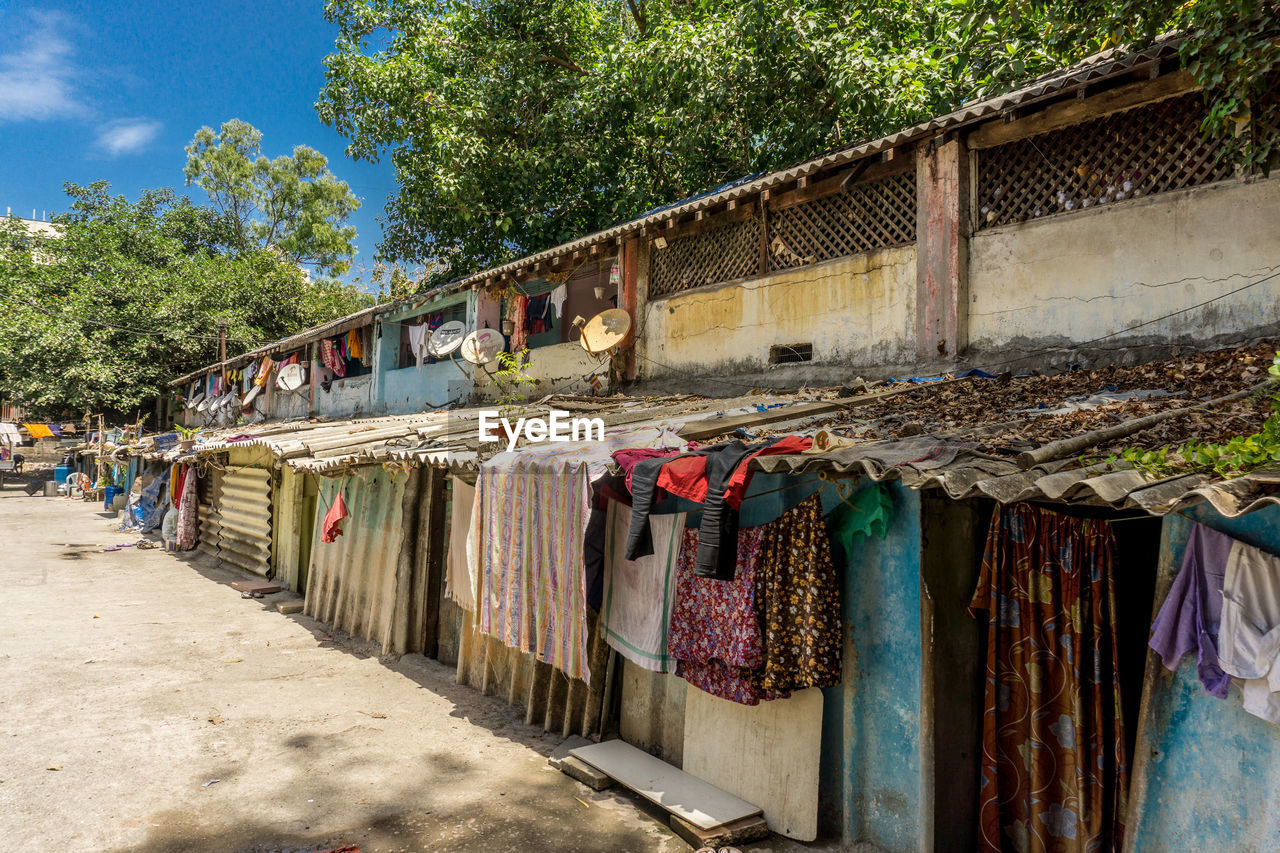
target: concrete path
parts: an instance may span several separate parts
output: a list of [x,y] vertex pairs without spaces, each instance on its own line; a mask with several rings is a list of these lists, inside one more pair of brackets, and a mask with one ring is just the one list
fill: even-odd
[[[283,616],[258,601],[242,599],[227,583],[244,576],[155,551],[102,552],[104,546],[132,541],[91,504],[26,496],[12,482],[0,494],[0,848],[9,851],[295,851],[358,844],[364,851],[685,851],[689,848],[629,797],[591,792],[544,763],[560,739],[523,725],[520,711],[454,683],[452,669],[417,656],[383,662],[303,616]],[[795,849],[779,840],[751,850]]]

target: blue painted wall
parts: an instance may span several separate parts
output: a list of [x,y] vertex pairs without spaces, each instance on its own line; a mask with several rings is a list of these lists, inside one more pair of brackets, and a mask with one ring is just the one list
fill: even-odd
[[[1214,852],[1274,851],[1280,848],[1280,738],[1280,729],[1244,711],[1237,685],[1224,700],[1207,695],[1197,679],[1193,654],[1171,675],[1157,661],[1148,666],[1149,680],[1136,750],[1127,848],[1135,853],[1187,850]],[[1186,513],[1202,523],[1268,551],[1280,555],[1280,508],[1272,507],[1235,519],[1224,518],[1204,504]],[[1159,589],[1162,596],[1180,566],[1193,521],[1177,515],[1166,517],[1162,534]]]
[[381,414],[407,414],[442,408],[468,397],[473,389],[472,366],[462,361],[403,366],[399,365],[401,324],[424,314],[434,313],[466,302],[466,296],[461,296],[422,307],[390,314],[379,321],[375,352],[375,411]]
[[[895,484],[891,487],[895,511],[886,539],[862,539],[851,565],[845,568],[844,615],[846,626],[845,673],[841,686],[824,690],[823,775],[823,809],[843,811],[844,843],[873,842],[889,853],[919,852],[923,840],[921,729],[922,642],[920,624],[920,494]],[[824,504],[829,503],[830,489],[824,491]]]

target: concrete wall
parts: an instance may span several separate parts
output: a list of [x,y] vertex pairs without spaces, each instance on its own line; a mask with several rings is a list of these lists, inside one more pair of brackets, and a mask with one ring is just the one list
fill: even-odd
[[[1134,853],[1176,850],[1225,851],[1259,853],[1280,848],[1280,800],[1273,794],[1280,786],[1280,729],[1243,710],[1238,681],[1224,700],[1208,695],[1198,681],[1194,654],[1184,659],[1175,673],[1167,673],[1153,654],[1149,657],[1131,787],[1125,849]],[[1222,518],[1205,504],[1186,513],[1205,524],[1275,554],[1280,552],[1280,508],[1272,507],[1234,519]],[[1180,566],[1192,523],[1191,518],[1171,514],[1164,519],[1156,603],[1157,610]]]
[[377,410],[382,413],[395,414],[405,414],[443,408],[460,399],[465,400],[470,394],[472,382],[470,376],[473,366],[459,359],[455,362],[440,362],[389,370],[380,376]]
[[[530,398],[535,398],[552,393],[591,394],[591,388],[585,377],[598,372],[603,382],[607,382],[608,359],[598,360],[588,354],[578,342],[541,347],[529,352],[529,365],[525,372],[536,383],[520,391]],[[493,399],[503,394],[504,390],[482,370],[476,370],[475,393],[483,399]],[[496,365],[489,365],[490,370],[496,369]]]
[[770,371],[770,375],[795,374],[799,378],[820,376],[848,378],[844,369],[822,371],[822,367],[902,364],[913,362],[915,347],[915,247],[903,247],[852,256],[742,282],[699,289],[648,303],[643,307],[639,370],[646,379],[692,372],[701,375],[763,373],[768,367],[770,345],[813,344],[813,362]]
[[321,387],[316,390],[315,413],[320,416],[337,417],[351,417],[372,412],[374,408],[373,392],[373,374],[334,380],[326,393]]
[[872,842],[890,853],[916,853],[927,844],[929,797],[923,791],[922,761],[921,642],[920,613],[921,493],[893,485],[894,514],[886,539],[862,539],[852,562],[844,571],[844,618],[847,628],[842,685],[824,690],[822,805],[828,820],[843,811],[843,843]]
[[[1280,306],[1280,278],[1198,309],[1125,332],[1129,328],[1213,298],[1280,269],[1280,243],[1274,227],[1280,215],[1280,181],[1264,180],[1246,183],[1234,181],[1114,204],[977,233],[969,240],[969,342],[974,351],[1039,348],[1047,344],[1081,342],[1123,331],[1098,347],[1175,341],[1203,347],[1219,336],[1228,338],[1272,324]],[[1139,361],[1141,349],[1126,356]]]

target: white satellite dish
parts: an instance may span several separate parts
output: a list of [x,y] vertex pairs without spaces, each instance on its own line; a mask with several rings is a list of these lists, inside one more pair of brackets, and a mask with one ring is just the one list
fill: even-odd
[[631,328],[632,322],[630,314],[625,309],[611,308],[597,314],[581,326],[580,344],[592,356],[607,354],[622,343],[626,338]]
[[186,404],[187,409],[196,408],[203,402],[205,395],[201,392],[194,395]]
[[427,343],[427,352],[435,358],[440,359],[450,356],[462,346],[466,335],[466,325],[462,321],[455,320],[444,323],[432,332]]
[[306,382],[306,371],[301,364],[296,363],[284,366],[277,374],[277,387],[287,391],[295,391],[301,388]]
[[505,340],[498,330],[483,328],[472,332],[466,336],[461,345],[460,352],[463,359],[475,365],[482,365],[493,361],[505,348]]
[[244,398],[242,404],[242,409],[247,410],[251,408],[253,403],[262,391],[262,386],[255,385]]

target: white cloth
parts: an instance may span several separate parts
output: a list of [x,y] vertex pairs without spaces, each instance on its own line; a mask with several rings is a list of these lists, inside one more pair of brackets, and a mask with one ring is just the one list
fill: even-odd
[[465,610],[475,612],[475,600],[476,572],[478,568],[478,553],[472,543],[472,522],[474,518],[475,487],[464,482],[456,477],[451,477],[452,488],[451,509],[450,544],[447,557],[446,594]]
[[423,324],[407,326],[410,347],[417,360],[417,366],[422,366],[428,354],[427,345],[430,335],[430,331],[427,325]]
[[561,284],[551,291],[549,302],[553,309],[557,318],[563,317],[563,311],[567,296],[567,285]]
[[1243,680],[1242,690],[1245,710],[1275,724],[1280,724],[1280,666],[1276,665],[1280,652],[1280,559],[1237,541],[1230,551],[1224,576],[1222,617],[1219,635],[1219,663],[1223,671]]
[[668,655],[667,634],[676,586],[675,568],[686,525],[686,514],[650,515],[654,554],[632,561],[624,558],[632,510],[622,503],[610,502],[606,537],[602,602],[600,616],[605,639],[620,655],[645,669],[658,672],[676,672],[676,661]]

